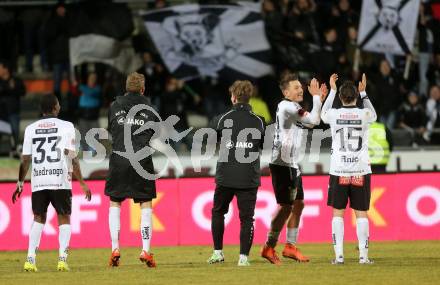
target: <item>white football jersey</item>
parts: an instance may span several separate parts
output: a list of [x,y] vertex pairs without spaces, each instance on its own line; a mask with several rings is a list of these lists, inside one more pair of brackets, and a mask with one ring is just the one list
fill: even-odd
[[320,96],[315,95],[313,98],[313,107],[310,113],[306,111],[296,102],[288,100],[284,100],[278,104],[276,115],[276,121],[273,146],[272,151],[271,163],[278,165],[293,167],[298,169],[298,159],[301,152],[301,148],[303,137],[304,126],[309,126],[318,125],[320,122],[319,112],[320,113],[322,104],[320,100]]
[[[324,122],[330,125],[332,137],[331,159],[330,166],[330,174],[337,176],[359,176],[371,173],[368,149],[368,137],[369,125],[376,120],[376,113],[368,98],[363,99],[365,109],[361,109],[354,106],[347,106],[336,109],[330,108],[327,109],[327,103],[324,105],[321,117]],[[332,91],[328,99],[329,103],[333,103],[335,92]],[[361,94],[362,98],[367,94]]]
[[27,127],[25,131],[23,147],[23,155],[32,155],[32,169],[31,178],[32,192],[43,190],[72,189],[71,180],[71,160],[65,152],[65,149],[75,151],[75,130],[72,123],[58,119],[54,117],[48,117],[37,121]]

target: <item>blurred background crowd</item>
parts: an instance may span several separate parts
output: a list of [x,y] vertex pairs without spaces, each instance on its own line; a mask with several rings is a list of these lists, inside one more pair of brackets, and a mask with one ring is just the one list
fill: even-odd
[[[358,52],[357,37],[362,1],[335,0],[264,0],[260,3],[265,25],[266,36],[271,46],[274,74],[254,80],[257,91],[251,102],[255,112],[265,117],[268,124],[273,121],[277,103],[282,97],[277,84],[277,76],[287,69],[298,73],[304,84],[313,76],[326,83],[331,73],[336,72],[342,80],[358,80],[364,71],[368,77],[368,93],[378,113],[380,119],[391,131],[395,144],[415,147],[440,144],[440,1],[423,1],[420,6],[415,47],[413,51],[408,77],[404,77],[406,57],[364,52]],[[93,127],[106,127],[106,110],[115,97],[123,94],[125,75],[113,68],[101,63],[87,63],[71,67],[69,56],[69,39],[78,27],[76,10],[88,11],[92,14],[104,13],[98,5],[110,5],[112,1],[93,1],[35,1],[0,1],[0,119],[10,124],[13,141],[11,151],[0,151],[7,154],[16,155],[25,125],[39,117],[37,102],[38,94],[52,92],[59,97],[63,110],[62,117],[74,122],[82,133]],[[118,1],[129,11],[131,16],[126,19],[134,49],[142,62],[142,66],[138,71],[146,76],[146,91],[163,119],[174,114],[181,118],[175,129],[184,131],[188,126],[203,127],[214,116],[226,110],[230,105],[228,90],[231,81],[209,77],[197,78],[183,82],[173,77],[163,63],[138,15],[139,10],[152,10],[186,2],[158,0],[150,2],[140,1]],[[230,1],[199,1],[200,4],[228,4]],[[182,150],[189,148],[190,141],[174,146]],[[303,103],[309,105],[310,99]]]

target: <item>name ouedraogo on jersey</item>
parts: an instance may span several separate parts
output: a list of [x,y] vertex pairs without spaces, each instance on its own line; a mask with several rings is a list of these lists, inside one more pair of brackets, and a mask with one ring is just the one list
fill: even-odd
[[32,159],[32,167],[31,178],[32,192],[44,190],[71,189],[72,186],[71,160],[64,150],[75,151],[75,130],[73,124],[69,122],[52,117],[48,117],[37,121],[28,126],[25,131],[23,147],[23,155],[31,155]]

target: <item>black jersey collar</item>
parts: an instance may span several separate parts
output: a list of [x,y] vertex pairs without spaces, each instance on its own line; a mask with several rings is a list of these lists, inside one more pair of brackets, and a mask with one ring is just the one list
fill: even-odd
[[250,105],[251,104],[243,103],[237,103],[233,105],[232,109],[236,110],[240,110],[251,111],[252,109]]
[[359,108],[355,105],[353,106],[342,106],[342,108],[349,108],[347,109],[355,108]]
[[139,93],[129,92],[127,93],[126,94],[126,95],[133,96],[141,96],[141,94]]

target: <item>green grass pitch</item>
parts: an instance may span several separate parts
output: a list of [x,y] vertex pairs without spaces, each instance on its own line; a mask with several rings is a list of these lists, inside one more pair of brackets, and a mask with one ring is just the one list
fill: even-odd
[[[206,261],[211,253],[211,248],[203,246],[186,247],[156,247],[154,251],[158,267],[154,269],[148,268],[139,262],[138,257],[140,250],[136,248],[121,248],[121,266],[117,268],[108,268],[107,263],[110,249],[72,249],[69,258],[70,272],[56,272],[57,251],[40,251],[37,257],[38,273],[23,272],[22,268],[27,252],[0,252],[0,284],[86,284],[90,285],[109,284],[166,284],[175,285],[220,284],[224,285],[243,284],[253,285],[264,284],[270,285],[289,284],[360,284],[388,285],[397,284],[440,284],[440,241],[426,241],[422,242],[372,242],[370,248],[370,256],[376,263],[372,265],[358,265],[357,260],[357,252],[355,243],[346,243],[344,248],[346,261],[345,265],[337,266],[329,264],[334,254],[331,244],[305,244],[301,246],[303,253],[311,257],[311,262],[302,264],[282,258],[282,266],[274,266],[259,257],[259,244],[253,247],[250,258],[252,267],[237,267],[238,247],[230,245],[224,249],[226,260],[224,264],[207,265]],[[283,248],[278,246],[279,251]]]

